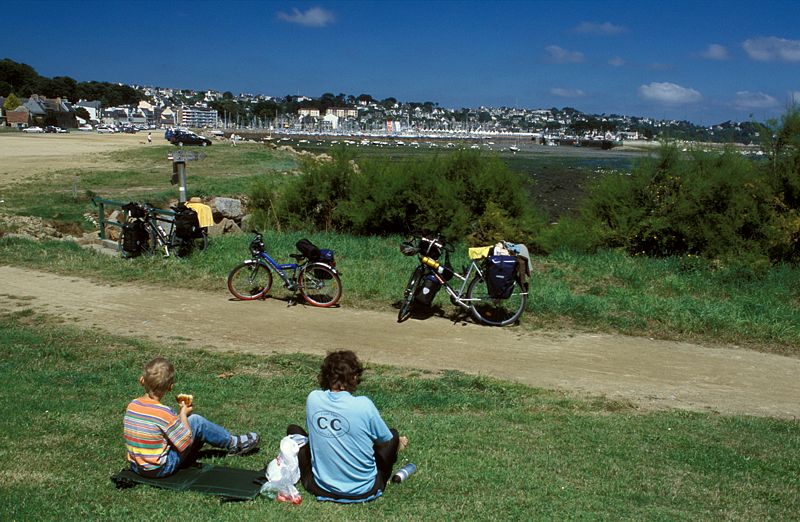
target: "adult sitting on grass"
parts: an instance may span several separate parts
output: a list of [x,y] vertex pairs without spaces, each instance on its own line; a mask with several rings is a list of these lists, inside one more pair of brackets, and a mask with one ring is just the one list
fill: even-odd
[[173,389],[175,381],[175,369],[169,361],[163,358],[155,358],[146,364],[138,382],[144,387],[145,395],[130,402],[125,413],[123,431],[127,452],[127,459],[133,472],[148,478],[166,477],[173,474],[180,468],[192,463],[204,443],[227,451],[231,454],[244,455],[256,450],[259,444],[259,438],[256,432],[234,437],[224,428],[192,412],[191,400],[180,401],[180,410],[177,415],[170,407],[161,404],[164,395]]
[[319,500],[348,503],[370,501],[380,496],[389,480],[399,451],[407,447],[408,439],[386,425],[372,401],[366,396],[353,396],[361,380],[363,368],[354,352],[350,351],[330,352],[323,362],[318,378],[321,389],[310,392],[306,404],[306,421],[310,436],[300,426],[290,425],[286,434],[301,434],[309,437],[309,443],[301,447],[298,456],[302,486]]

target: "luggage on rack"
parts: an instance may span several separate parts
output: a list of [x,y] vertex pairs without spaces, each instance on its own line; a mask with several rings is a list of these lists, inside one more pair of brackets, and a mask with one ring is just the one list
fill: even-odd
[[[329,249],[319,249],[320,255],[318,261],[324,263],[328,265],[332,268],[335,268],[336,265],[333,251]],[[321,279],[331,279],[331,276],[328,272],[320,270],[315,270],[315,276]]]
[[132,219],[123,224],[122,229],[122,249],[128,257],[133,257],[143,253],[147,246],[149,238],[149,234],[145,224],[141,219]]
[[184,240],[189,240],[202,237],[202,230],[199,222],[198,215],[196,211],[188,207],[184,203],[180,203],[172,209],[176,212],[175,219],[175,236]]
[[513,291],[517,273],[517,260],[516,256],[504,255],[493,255],[486,258],[485,277],[489,296],[496,299],[506,299],[510,297]]
[[319,260],[321,255],[320,250],[317,246],[307,239],[303,238],[296,243],[296,247],[300,253],[304,256],[311,262],[315,262]]
[[415,301],[420,304],[427,307],[431,306],[434,299],[441,287],[441,283],[436,278],[433,273],[428,272],[422,279],[416,291]]

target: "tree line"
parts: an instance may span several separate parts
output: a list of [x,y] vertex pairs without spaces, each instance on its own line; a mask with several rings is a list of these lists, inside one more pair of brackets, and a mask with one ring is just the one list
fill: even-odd
[[0,61],[0,96],[7,97],[12,93],[17,97],[30,97],[33,93],[50,98],[62,97],[74,103],[82,99],[87,100],[98,100],[106,107],[122,105],[136,104],[145,97],[134,88],[129,86],[95,81],[79,82],[67,76],[58,76],[50,78],[39,75],[32,66],[22,63],[17,63],[7,58]]

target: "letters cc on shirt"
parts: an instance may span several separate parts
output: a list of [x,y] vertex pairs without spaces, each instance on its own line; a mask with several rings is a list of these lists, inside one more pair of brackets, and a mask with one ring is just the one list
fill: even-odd
[[336,413],[327,411],[321,411],[313,415],[312,420],[313,430],[324,437],[335,438],[339,437],[348,433],[350,429],[349,421]]

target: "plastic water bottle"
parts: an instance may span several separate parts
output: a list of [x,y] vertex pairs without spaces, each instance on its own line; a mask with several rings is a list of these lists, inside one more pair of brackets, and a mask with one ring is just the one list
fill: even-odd
[[392,476],[391,481],[394,483],[400,483],[406,480],[410,476],[417,471],[417,466],[412,463],[408,463],[400,469]]
[[443,277],[444,280],[449,281],[453,276],[453,270],[446,266],[442,265],[434,259],[424,256],[423,256],[421,260],[423,264],[424,264],[430,267]]

